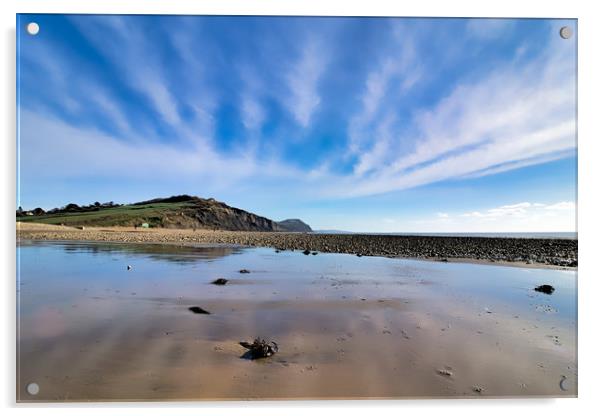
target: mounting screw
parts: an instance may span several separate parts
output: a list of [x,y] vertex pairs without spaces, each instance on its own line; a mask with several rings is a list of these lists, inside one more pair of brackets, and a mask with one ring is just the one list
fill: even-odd
[[568,39],[572,36],[573,32],[571,28],[568,26],[563,26],[560,30],[559,32],[560,36],[564,39]]

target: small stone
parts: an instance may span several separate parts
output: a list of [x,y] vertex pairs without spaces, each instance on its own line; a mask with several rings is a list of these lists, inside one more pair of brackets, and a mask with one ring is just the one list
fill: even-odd
[[242,269],[238,271],[240,272],[239,273],[243,274],[247,274],[251,272],[247,269]]
[[200,307],[196,306],[193,306],[188,308],[189,310],[190,311],[196,314],[209,314],[211,313],[207,311]]
[[439,374],[446,377],[451,377],[453,374],[450,370],[446,369],[440,369],[436,371],[439,373],[437,374]]
[[226,285],[226,284],[228,281],[228,279],[223,278],[219,278],[211,282],[212,284],[217,285]]
[[555,291],[555,288],[553,286],[546,284],[538,286],[535,288],[534,289],[535,291],[550,295]]
[[275,354],[278,350],[278,345],[274,342],[267,342],[259,338],[255,338],[255,340],[251,343],[244,341],[239,342],[239,345],[249,350],[245,355],[252,359],[264,358],[269,357]]

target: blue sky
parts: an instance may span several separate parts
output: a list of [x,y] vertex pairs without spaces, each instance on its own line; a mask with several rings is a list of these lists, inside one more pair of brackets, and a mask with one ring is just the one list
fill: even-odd
[[[315,229],[386,232],[523,231],[575,231],[576,193],[576,36],[563,40],[557,32],[565,24],[576,30],[576,21],[553,20],[149,16],[19,15],[18,20],[19,189],[18,204],[26,209],[110,200],[121,203],[185,193],[214,198],[273,219],[302,218]],[[24,27],[33,20],[41,25],[38,36],[27,35]]]

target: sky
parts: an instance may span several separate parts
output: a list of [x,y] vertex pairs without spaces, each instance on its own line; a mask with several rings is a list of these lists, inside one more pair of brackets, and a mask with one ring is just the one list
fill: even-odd
[[[376,232],[533,232],[576,231],[577,144],[576,139],[576,20],[182,16],[21,15],[17,17],[18,190],[17,205],[27,209],[111,201],[125,203],[185,193],[215,199],[275,220],[298,217],[316,229]],[[29,22],[38,22],[41,31],[33,37],[24,30]],[[571,26],[574,34],[569,40],[559,37],[560,27]]]

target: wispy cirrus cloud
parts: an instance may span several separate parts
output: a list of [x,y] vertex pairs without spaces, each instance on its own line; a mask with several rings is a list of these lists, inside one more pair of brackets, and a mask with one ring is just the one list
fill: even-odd
[[515,24],[515,19],[505,19],[485,18],[483,19],[468,19],[466,27],[469,35],[474,36],[480,39],[489,40],[501,37],[511,30]]
[[[341,196],[362,196],[401,190],[446,180],[491,174],[565,157],[576,148],[574,48],[553,42],[537,56],[528,62],[512,62],[477,79],[465,80],[457,85],[450,94],[442,98],[432,108],[416,110],[411,120],[410,133],[401,133],[392,139],[378,130],[372,130],[371,148],[360,157],[354,168],[353,186],[342,186],[348,179],[339,178],[340,183],[324,192]],[[399,146],[412,143],[409,151],[399,152]]]
[[[220,154],[204,141],[198,141],[193,148],[178,148],[166,143],[144,144],[136,141],[124,142],[96,129],[74,127],[61,120],[24,109],[21,113],[21,144],[26,148],[37,146],[37,152],[24,152],[20,159],[24,180],[30,181],[41,175],[58,179],[75,177],[126,179],[130,178],[149,179],[164,177],[170,180],[181,178],[200,180],[209,180],[212,186],[227,186],[250,177],[260,178],[265,177],[295,178],[300,176],[298,171],[283,165],[275,160],[264,160],[259,162],[243,152],[233,152],[228,155]],[[64,158],[67,154],[75,156],[66,163]]]
[[392,45],[386,45],[385,52],[375,67],[367,75],[363,94],[361,98],[361,105],[358,112],[350,118],[348,127],[349,145],[348,150],[351,155],[359,155],[359,160],[353,171],[357,175],[361,175],[371,170],[389,148],[391,137],[391,131],[396,118],[394,109],[401,95],[403,95],[419,81],[422,76],[422,65],[416,51],[416,40],[411,31],[406,29],[405,25],[394,22],[389,27],[392,39]]
[[249,95],[245,95],[242,99],[242,121],[246,128],[250,130],[254,130],[258,129],[262,125],[265,120],[265,112],[263,108],[255,98]]
[[[82,16],[43,16],[44,36],[22,39],[22,144],[23,178],[35,178],[44,166],[50,182],[97,178],[135,178],[153,196],[160,181],[166,194],[186,180],[194,185],[187,192],[205,195],[220,186],[245,190],[246,198],[257,202],[283,191],[291,205],[339,206],[352,211],[355,204],[376,200],[395,201],[391,212],[376,215],[403,224],[395,215],[402,192],[415,188],[429,190],[431,185],[477,179],[575,157],[575,42],[561,40],[550,22],[388,19],[309,19],[220,17]],[[438,221],[457,221],[460,214],[438,204]],[[564,211],[551,204],[537,213],[571,213],[570,205]],[[486,209],[477,216],[460,218],[476,220],[495,218]],[[524,186],[502,181],[500,187]],[[517,207],[532,213],[535,207]],[[53,38],[53,19],[58,29]],[[58,163],[67,157],[72,163]]]
[[148,42],[148,38],[145,32],[140,26],[128,24],[127,18],[119,16],[103,16],[101,17],[90,17],[84,20],[75,17],[71,20],[80,30],[83,36],[87,38],[95,47],[99,51],[117,67],[125,79],[127,79],[131,86],[146,96],[153,106],[156,112],[168,123],[176,126],[180,121],[177,101],[170,90],[157,52]]
[[318,83],[322,74],[326,68],[327,62],[327,53],[317,39],[311,38],[303,46],[297,61],[292,64],[286,76],[286,80],[291,96],[287,95],[282,97],[286,106],[299,124],[303,127],[308,127],[313,113],[317,109],[321,102],[321,98],[318,89]]

